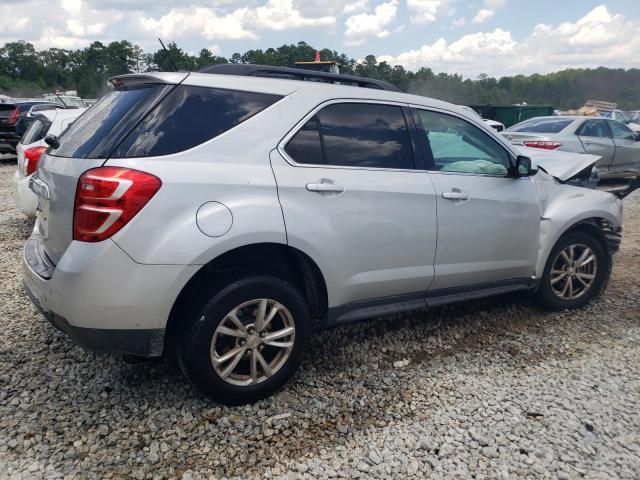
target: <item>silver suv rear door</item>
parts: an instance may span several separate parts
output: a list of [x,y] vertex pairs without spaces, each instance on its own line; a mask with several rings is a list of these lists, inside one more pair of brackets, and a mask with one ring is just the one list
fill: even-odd
[[403,294],[416,293],[416,298],[423,298],[433,278],[433,265],[436,246],[436,204],[434,188],[425,172],[416,170],[412,145],[405,115],[409,112],[400,105],[356,101],[327,103],[310,114],[281,142],[278,149],[271,152],[271,161],[277,182],[289,244],[310,254],[324,273],[331,307],[356,301]]

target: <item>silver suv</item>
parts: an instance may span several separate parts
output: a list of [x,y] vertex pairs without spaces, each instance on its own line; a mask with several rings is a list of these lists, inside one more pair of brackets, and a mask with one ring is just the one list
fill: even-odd
[[39,197],[37,222],[24,250],[24,281],[28,294],[49,320],[85,348],[142,356],[158,356],[174,344],[185,375],[206,394],[228,405],[249,402],[270,395],[295,373],[313,330],[329,325],[521,290],[532,291],[543,306],[554,310],[581,307],[603,291],[611,270],[611,255],[619,246],[622,202],[610,193],[565,184],[576,176],[588,178],[596,156],[517,149],[477,118],[456,105],[393,91],[379,83],[370,88],[282,79],[200,73],[151,73],[113,78],[113,90],[91,107],[58,139],[52,137],[30,185]]

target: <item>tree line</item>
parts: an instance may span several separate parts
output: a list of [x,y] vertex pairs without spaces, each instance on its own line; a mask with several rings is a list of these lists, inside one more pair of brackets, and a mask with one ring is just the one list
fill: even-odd
[[[210,64],[223,63],[240,63],[293,66],[296,61],[314,59],[316,49],[305,42],[272,48],[249,50],[243,53],[235,53],[228,58],[215,55],[208,49],[203,49],[196,55],[190,55],[173,42],[167,45],[169,55],[161,48],[151,54],[129,41],[123,40],[105,44],[97,41],[85,48],[76,50],[53,48],[38,51],[31,43],[23,41],[6,43],[0,50],[0,92],[17,96],[30,96],[57,89],[78,91],[81,96],[91,99],[107,91],[106,80],[114,75],[152,71],[170,71],[174,69],[173,61],[178,70],[196,70]],[[595,69],[570,69],[548,74],[519,75],[496,78],[481,73],[476,79],[464,78],[460,74],[436,73],[426,66],[414,72],[376,59],[375,55],[369,55],[359,62],[343,53],[328,49],[321,49],[322,60],[334,60],[341,64],[341,72],[390,82],[404,91],[429,96],[456,103],[473,105],[526,103],[552,105],[559,109],[579,108],[589,99],[616,101],[621,109],[640,109],[640,69],[613,69],[600,67]]]

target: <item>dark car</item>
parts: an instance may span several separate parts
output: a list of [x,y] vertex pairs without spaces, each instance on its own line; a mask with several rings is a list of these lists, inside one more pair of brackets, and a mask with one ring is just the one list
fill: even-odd
[[63,108],[55,103],[44,101],[30,100],[28,101],[20,101],[13,103],[0,103],[0,154],[15,154],[17,144],[33,119],[32,115],[39,111]]

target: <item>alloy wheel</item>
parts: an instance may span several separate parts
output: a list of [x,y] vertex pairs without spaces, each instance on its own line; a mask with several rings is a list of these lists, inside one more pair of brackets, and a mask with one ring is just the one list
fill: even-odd
[[579,298],[585,294],[592,286],[596,278],[598,265],[596,255],[591,248],[583,244],[575,244],[566,247],[556,257],[552,265],[550,275],[550,282],[552,290],[556,296],[564,300],[574,300]]
[[271,377],[285,364],[291,353],[295,340],[295,325],[292,315],[284,305],[272,299],[259,298],[245,302],[231,310],[220,323],[214,333],[211,344],[210,355],[212,366],[219,377],[225,382],[238,386],[246,386],[260,383]]

